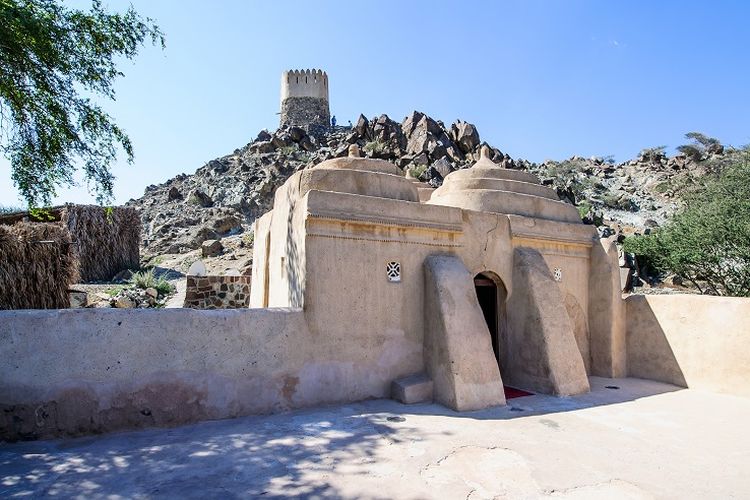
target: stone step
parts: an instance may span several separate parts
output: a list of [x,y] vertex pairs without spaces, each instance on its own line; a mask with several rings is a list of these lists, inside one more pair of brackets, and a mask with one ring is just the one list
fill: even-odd
[[391,385],[391,398],[404,404],[432,402],[433,398],[433,381],[424,373],[419,373],[393,381]]

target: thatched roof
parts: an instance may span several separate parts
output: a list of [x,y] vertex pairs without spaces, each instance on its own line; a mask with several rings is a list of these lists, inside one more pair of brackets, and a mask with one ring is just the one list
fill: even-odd
[[77,244],[80,264],[80,273],[82,281],[110,280],[115,274],[125,269],[139,269],[139,254],[141,223],[137,210],[129,207],[117,207],[107,208],[99,206],[67,205],[60,212],[61,223],[67,227]]
[[0,309],[28,309],[65,308],[69,307],[68,286],[78,280],[78,258],[68,230],[58,223],[36,223],[21,222],[11,225],[0,225]]
[[[75,280],[92,281],[107,281],[123,269],[137,269],[140,265],[140,254],[141,222],[137,209],[128,207],[103,207],[96,205],[75,205],[70,204],[45,209],[40,217],[28,212],[20,212],[0,215],[0,228],[15,228],[16,234],[20,231],[18,227],[27,227],[25,235],[36,234],[44,228],[51,234],[52,227],[57,227],[56,237],[49,240],[67,242],[77,259]],[[0,270],[6,274],[19,272],[25,264],[13,261],[14,267]],[[41,254],[37,251],[23,254],[24,258],[32,258]],[[9,254],[3,257],[9,264],[13,254]],[[66,286],[75,282],[70,280]]]

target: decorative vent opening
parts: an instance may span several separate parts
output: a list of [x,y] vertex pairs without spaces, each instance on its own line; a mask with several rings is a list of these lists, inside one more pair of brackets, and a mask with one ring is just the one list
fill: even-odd
[[562,278],[562,272],[561,268],[557,267],[559,268],[555,268],[553,274],[554,280],[558,282],[561,282]]
[[401,282],[401,266],[399,262],[392,261],[388,263],[386,268],[386,272],[387,276],[389,282]]

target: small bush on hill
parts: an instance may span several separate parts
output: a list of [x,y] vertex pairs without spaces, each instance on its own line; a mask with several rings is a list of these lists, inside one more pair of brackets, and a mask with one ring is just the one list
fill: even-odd
[[369,142],[364,145],[363,150],[371,157],[376,157],[383,154],[387,149],[387,144],[379,140],[375,140]]
[[650,148],[645,148],[640,152],[640,156],[645,160],[655,162],[661,159],[666,157],[666,146],[663,145]]

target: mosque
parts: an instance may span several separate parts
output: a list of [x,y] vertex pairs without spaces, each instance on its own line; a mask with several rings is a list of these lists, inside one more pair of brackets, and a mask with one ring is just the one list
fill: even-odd
[[428,189],[387,161],[363,158],[355,144],[347,157],[333,159],[294,174],[275,194],[274,208],[256,221],[250,308],[294,308],[303,310],[310,338],[308,359],[327,360],[306,376],[325,382],[319,390],[331,392],[324,399],[339,401],[391,395],[407,403],[433,399],[455,410],[470,410],[505,404],[507,394],[517,391],[565,396],[589,391],[588,375],[625,376],[625,334],[616,247],[601,242],[594,227],[582,223],[575,207],[562,202],[531,173],[503,168],[490,160],[486,147],[474,166],[450,173],[437,190]]

